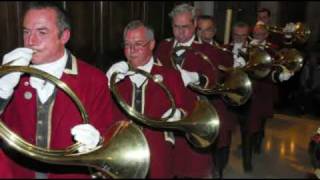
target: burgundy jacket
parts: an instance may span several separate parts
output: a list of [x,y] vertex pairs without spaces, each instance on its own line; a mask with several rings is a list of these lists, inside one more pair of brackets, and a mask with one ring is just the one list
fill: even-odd
[[[188,144],[183,137],[178,137],[176,142],[175,151],[175,166],[176,176],[181,177],[201,178],[208,177],[211,173],[214,166],[212,157],[211,153],[205,152],[199,152],[199,150],[195,149]],[[209,80],[207,84],[206,84],[208,88],[216,85],[216,83],[219,79],[219,71],[217,68],[217,64],[222,64],[223,60],[222,55],[218,51],[207,44],[202,44],[197,41],[193,41],[191,46],[193,50],[199,51],[203,53],[208,56],[214,66],[213,68],[205,61],[198,55],[189,51],[185,52],[185,57],[182,64],[182,68],[189,71],[197,72],[206,76]],[[156,50],[155,54],[159,59],[162,64],[167,67],[173,67],[171,60],[171,54],[173,47],[174,43],[174,39],[166,39],[160,42]],[[224,125],[223,120],[224,112],[216,108],[218,112],[220,120],[220,130]],[[221,106],[218,108],[222,109],[225,108]],[[197,94],[190,90],[189,90],[192,93]]]
[[[209,77],[210,87],[213,87],[219,79],[226,74],[218,69],[219,64],[227,67],[233,66],[233,60],[231,55],[216,48],[206,43],[201,43],[198,41],[193,41],[191,48],[201,52],[207,55],[210,59],[215,68],[213,69],[204,61],[199,56],[193,55],[195,53],[187,52],[182,68],[190,71],[194,71],[198,72],[203,73]],[[229,146],[231,143],[231,138],[230,133],[235,127],[235,115],[229,112],[226,105],[222,100],[219,95],[213,97],[211,102],[216,109],[219,115],[220,123],[220,127],[218,141],[218,147]],[[171,38],[161,41],[156,51],[156,55],[165,66],[172,67],[172,65],[170,61],[171,53],[174,44],[174,40]]]
[[[64,82],[72,89],[82,102],[89,117],[89,122],[100,131],[101,135],[105,133],[107,128],[112,124],[112,100],[107,85],[107,79],[102,72],[80,60],[76,60],[74,56],[69,55],[69,57],[66,68],[61,79]],[[8,127],[23,138],[30,143],[35,144],[37,115],[36,102],[36,90],[30,86],[29,79],[29,75],[25,74],[21,78],[20,82],[16,88],[10,102],[7,106],[1,117]],[[0,178],[35,178],[35,174],[33,168],[39,169],[43,172],[47,172],[49,178],[89,178],[90,176],[85,173],[87,167],[77,167],[53,165],[36,161],[16,153],[12,153],[10,149],[5,155],[1,149],[0,154]],[[51,128],[49,144],[51,149],[64,149],[68,146],[74,144],[71,133],[71,128],[78,124],[84,123],[74,102],[63,91],[59,89],[56,94],[55,100],[52,111],[51,122]],[[31,99],[25,98],[26,92],[30,92],[32,95]]]
[[[151,166],[147,178],[173,178],[175,174],[174,161],[175,146],[174,146],[169,142],[165,141],[164,136],[164,129],[151,128],[143,125],[143,131],[147,139],[150,148],[151,160]],[[183,109],[184,112],[189,112],[193,107],[196,97],[188,91],[184,86],[181,78],[178,72],[173,69],[168,68],[155,64],[152,66],[151,74],[153,75],[160,74],[163,78],[163,82],[172,94],[175,100],[177,108]],[[142,91],[144,95],[142,98],[143,109],[143,114],[149,117],[160,118],[171,107],[169,99],[159,85],[158,85],[151,80],[149,80],[142,85],[143,89]],[[130,106],[132,105],[133,89],[133,84],[129,78],[125,78],[125,79],[117,83],[117,86],[119,93]],[[117,106],[113,112],[115,120],[120,120],[129,118],[115,103],[114,106]],[[186,141],[183,136],[183,141]],[[186,156],[185,158],[190,158]]]
[[[250,134],[251,133],[255,133],[259,131],[262,127],[262,118],[265,118],[272,117],[273,113],[273,102],[274,84],[271,79],[271,76],[268,76],[267,78],[261,79],[250,78],[252,83],[253,92],[249,102],[250,104],[248,108],[249,113],[248,116],[248,120],[246,124],[247,127],[246,127]],[[225,47],[232,51],[233,47],[232,43],[229,44],[223,47]],[[274,54],[270,49],[266,49],[267,53],[268,51],[272,57]],[[274,44],[272,44],[271,47],[275,48],[278,47]]]

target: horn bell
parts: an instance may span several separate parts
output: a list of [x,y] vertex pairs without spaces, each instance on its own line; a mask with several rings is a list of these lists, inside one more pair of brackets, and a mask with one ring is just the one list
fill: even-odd
[[108,176],[114,178],[142,178],[146,177],[150,163],[150,150],[146,138],[138,127],[132,123],[121,121],[114,124],[105,135],[103,144],[97,147],[93,150],[85,153],[66,153],[61,150],[50,150],[37,147],[27,142],[11,131],[0,121],[0,134],[3,139],[8,145],[24,155],[45,163],[68,165],[75,165],[92,167],[100,171],[103,176]]

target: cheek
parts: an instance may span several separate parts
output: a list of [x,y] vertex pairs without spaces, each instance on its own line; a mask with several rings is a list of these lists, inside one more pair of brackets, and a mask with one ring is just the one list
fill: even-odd
[[124,53],[127,57],[130,53],[128,52],[130,52],[127,48],[126,50],[125,48]]
[[179,33],[177,29],[174,29],[173,32],[174,35],[177,36],[179,35]]
[[184,33],[188,36],[192,36],[194,32],[193,30],[188,30]]
[[211,33],[210,32],[206,32],[205,35],[206,37],[210,37],[211,35]]

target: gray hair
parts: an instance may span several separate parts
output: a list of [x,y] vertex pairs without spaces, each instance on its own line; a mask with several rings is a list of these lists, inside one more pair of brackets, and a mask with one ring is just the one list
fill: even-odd
[[61,36],[64,30],[68,29],[69,31],[71,28],[69,16],[66,11],[63,10],[57,3],[48,1],[41,1],[39,2],[30,2],[27,6],[25,13],[26,14],[29,10],[38,9],[43,9],[48,8],[52,9],[56,12],[57,18],[57,26],[59,30],[59,36]]
[[145,28],[146,32],[146,37],[147,35],[148,40],[154,40],[154,32],[152,28],[147,25],[145,25],[142,21],[138,20],[134,20],[130,22],[126,25],[126,26],[124,30],[123,37],[125,40],[126,35],[129,30],[132,30],[137,29],[141,27]]
[[195,20],[196,15],[195,8],[192,6],[188,4],[184,3],[185,4],[182,4],[175,6],[173,10],[169,13],[169,15],[172,19],[177,15],[183,13],[191,13],[192,15],[192,19]]

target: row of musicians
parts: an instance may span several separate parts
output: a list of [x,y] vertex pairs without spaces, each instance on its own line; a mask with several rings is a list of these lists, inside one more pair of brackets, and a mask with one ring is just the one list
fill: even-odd
[[[127,60],[116,63],[109,68],[106,75],[109,80],[114,72],[130,73],[128,63],[134,68],[138,68],[160,77],[173,95],[179,109],[169,121],[175,121],[191,114],[199,95],[186,87],[191,83],[204,87],[213,87],[224,74],[217,68],[213,68],[199,56],[187,50],[176,51],[176,62],[171,61],[173,47],[188,46],[207,55],[214,66],[237,67],[245,65],[245,60],[238,54],[239,50],[246,51],[245,46],[249,32],[249,26],[239,23],[233,27],[233,42],[227,46],[233,53],[224,52],[217,48],[203,41],[196,40],[196,24],[194,8],[187,4],[182,4],[175,7],[170,14],[172,21],[173,38],[166,39],[159,43],[155,51],[156,45],[152,29],[145,25],[140,21],[131,21],[124,30],[124,53]],[[291,75],[284,67],[274,70],[269,78],[259,81],[253,80],[253,93],[249,102],[240,107],[231,107],[222,100],[220,96],[212,96],[208,98],[217,111],[220,119],[220,127],[219,134],[213,146],[205,150],[192,147],[187,141],[182,134],[165,132],[150,128],[143,127],[143,131],[149,144],[151,153],[151,163],[148,178],[171,178],[175,177],[182,178],[186,177],[197,178],[213,177],[218,176],[222,177],[224,169],[228,161],[232,134],[239,119],[241,130],[244,168],[247,172],[252,170],[251,160],[253,147],[257,145],[257,153],[263,137],[265,120],[272,115],[272,81],[280,81],[287,80]],[[152,117],[165,117],[170,111],[170,103],[163,91],[145,77],[135,73],[127,78],[119,75],[116,79],[120,93],[126,101],[138,111]],[[15,127],[15,130],[24,132],[30,140],[32,134],[24,128],[29,126],[30,122],[26,122],[23,126],[15,126],[13,121],[7,119],[26,119],[25,117],[34,117],[34,109],[21,108],[23,104],[26,108],[30,98],[24,94],[24,98],[13,98],[11,103],[7,108],[3,116],[6,123]],[[51,105],[46,102],[65,104],[71,102],[60,99],[54,100],[45,95],[49,91],[59,97],[63,95],[59,92],[55,92],[51,86],[47,88],[36,88],[40,98],[38,103],[45,102],[42,106],[50,109]],[[10,168],[15,170],[15,175],[23,177],[33,177],[33,172],[20,165],[33,166],[37,163],[25,164],[25,160],[18,158],[16,163],[10,161]],[[59,147],[64,147],[64,131],[48,141],[43,142],[45,147],[51,143],[55,144]],[[78,73],[73,57],[70,53],[66,51],[68,74]],[[126,115],[118,108],[112,108],[112,119],[127,119]],[[262,28],[258,26],[254,30],[254,43],[260,43]],[[29,87],[25,77],[15,94],[23,94],[25,89]],[[5,171],[9,166],[5,165],[7,158],[1,157],[1,163],[2,173],[13,171]],[[38,133],[47,133],[48,138],[54,131],[42,129],[40,123],[38,130],[45,130]],[[91,117],[102,117],[102,114],[90,112]],[[100,95],[102,100],[106,93],[97,91],[95,96]],[[54,113],[54,118],[62,117],[65,113]],[[198,33],[204,32],[199,19]],[[83,71],[84,64],[79,63],[79,71]],[[72,82],[76,80],[71,77],[63,80]],[[91,88],[79,86],[76,90]],[[40,13],[40,10],[33,10],[32,13]],[[19,114],[14,110],[20,106]],[[31,22],[25,20],[25,27]],[[61,108],[66,106],[60,106],[60,112],[66,110]],[[28,47],[29,41],[25,41],[25,46]],[[31,83],[32,88],[37,79]],[[177,67],[177,71],[173,69],[173,65]],[[44,177],[40,173],[36,173],[40,177]],[[104,108],[100,106],[94,107],[99,109]],[[42,110],[37,115],[41,117]],[[71,110],[77,111],[69,105]],[[17,117],[22,113],[24,117]],[[28,35],[27,29],[24,36]],[[54,175],[48,177],[60,177]],[[53,74],[58,71],[53,70]],[[113,106],[117,106],[115,101]],[[38,143],[42,143],[40,138]],[[43,168],[41,164],[38,168]]]

